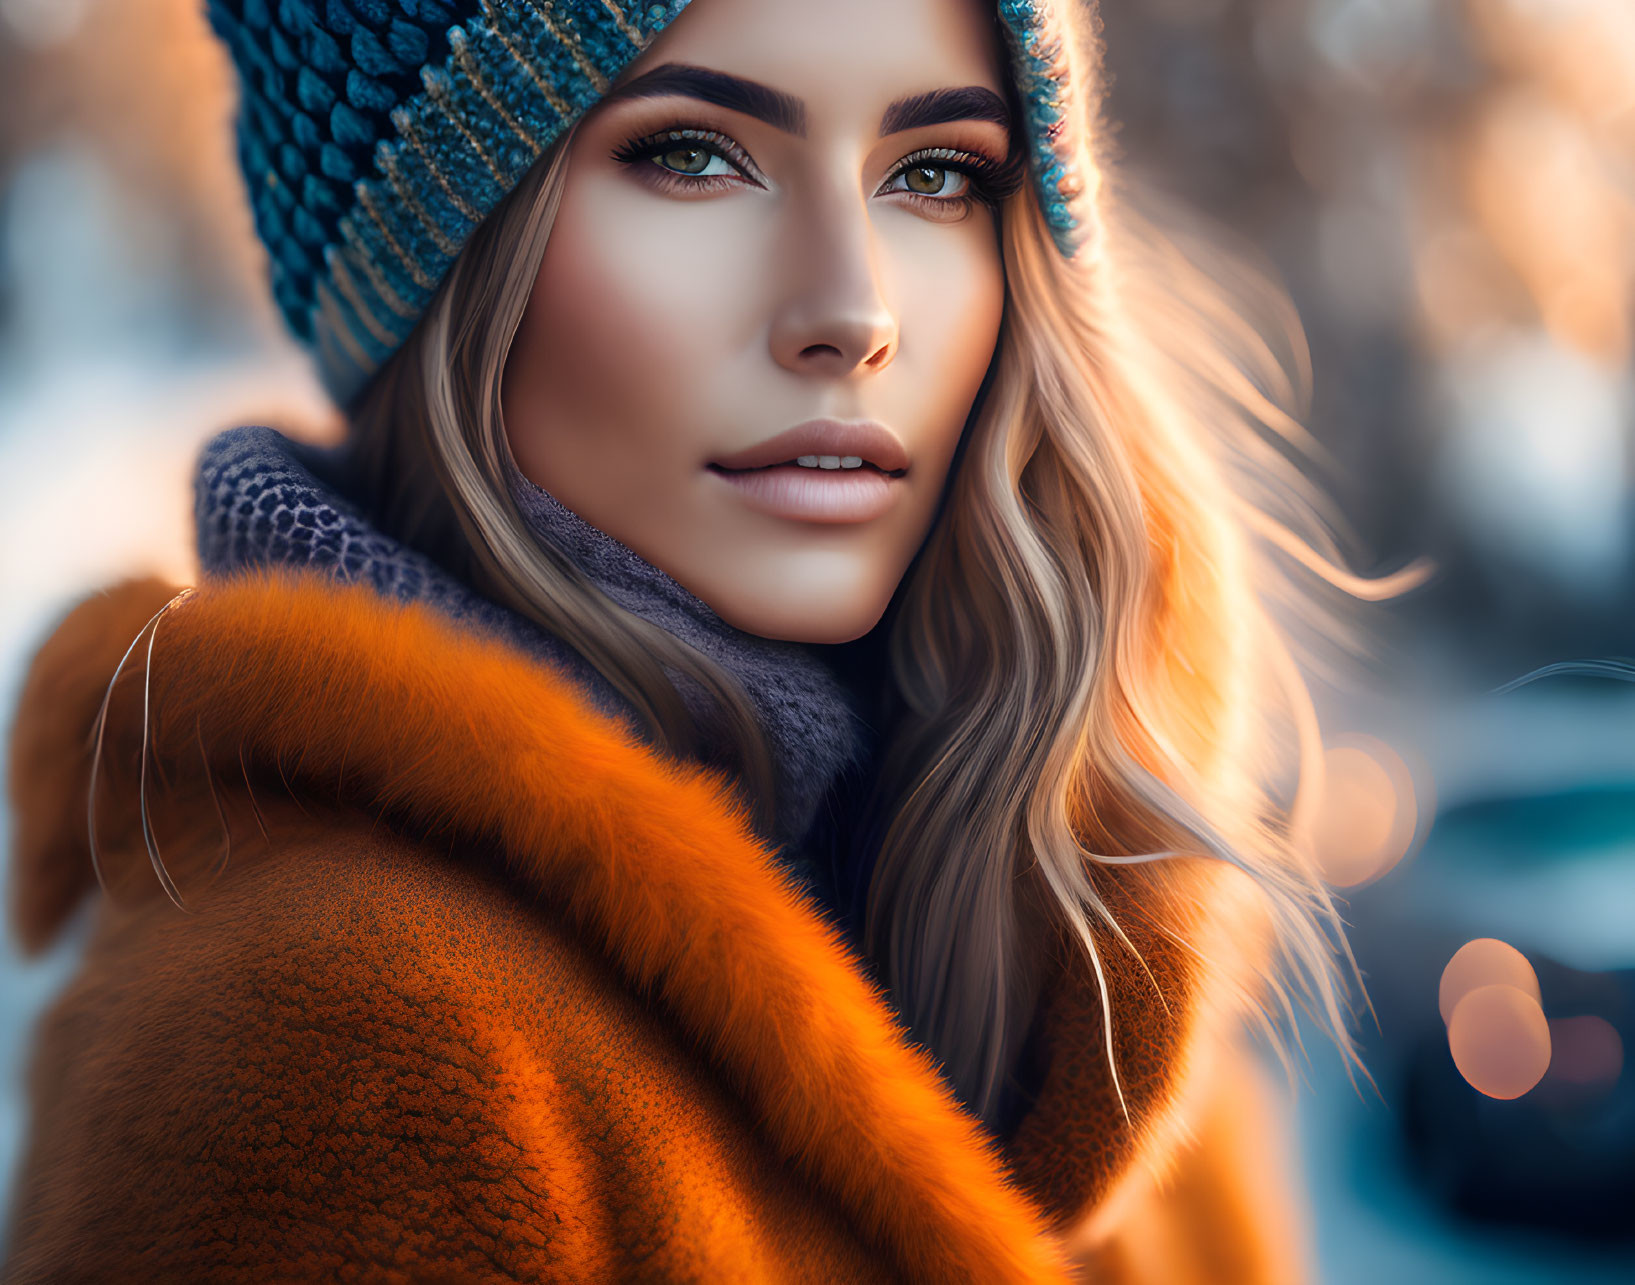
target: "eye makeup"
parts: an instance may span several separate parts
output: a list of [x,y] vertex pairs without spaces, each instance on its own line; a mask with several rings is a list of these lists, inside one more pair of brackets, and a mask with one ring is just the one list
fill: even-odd
[[[641,180],[664,191],[682,195],[714,192],[748,184],[764,188],[771,184],[752,158],[734,139],[718,130],[679,121],[673,125],[633,137],[614,148],[611,158],[634,169]],[[935,146],[916,150],[897,160],[875,194],[897,196],[933,217],[947,220],[963,216],[975,204],[997,206],[1016,192],[1022,180],[1023,162],[1015,150],[1002,162],[980,151]],[[894,184],[914,170],[941,171],[960,180],[958,190],[946,195],[922,192]],[[703,159],[706,166],[716,158],[732,169],[731,175],[689,169]]]
[[[717,131],[693,126],[678,125],[626,141],[612,152],[613,159],[636,168],[643,180],[670,191],[709,192],[747,183],[766,187],[765,177],[745,150],[728,136]],[[700,153],[707,157],[718,158],[734,169],[736,175],[689,173],[686,169],[665,164],[666,157],[686,153]]]
[[[967,207],[974,201],[996,207],[1015,192],[1020,185],[1022,168],[1019,157],[1014,154],[1002,163],[984,154],[955,148],[926,148],[912,152],[897,163],[879,189],[877,195],[895,191],[914,200],[946,205],[962,201]],[[968,186],[955,196],[933,196],[917,192],[909,188],[892,188],[893,183],[916,170],[941,171],[964,177]]]

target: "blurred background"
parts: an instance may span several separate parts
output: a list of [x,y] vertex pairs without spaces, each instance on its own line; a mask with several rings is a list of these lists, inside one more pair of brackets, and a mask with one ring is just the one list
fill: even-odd
[[[1368,614],[1374,660],[1360,679],[1320,690],[1333,790],[1320,833],[1374,1007],[1358,1030],[1374,1086],[1352,1084],[1333,1050],[1312,1039],[1295,1111],[1311,1209],[1313,1274],[1325,1285],[1635,1280],[1635,1077],[1625,1059],[1635,1032],[1635,688],[1613,676],[1556,673],[1508,691],[1510,679],[1568,660],[1614,661],[1635,651],[1635,0],[1103,0],[1117,142],[1129,171],[1213,217],[1292,294],[1310,338],[1315,398],[1309,424],[1332,459],[1319,476],[1355,529],[1357,570],[1379,573],[1428,556],[1438,569],[1428,586]],[[0,709],[8,716],[29,652],[69,600],[127,571],[154,569],[190,581],[190,459],[205,435],[235,422],[265,422],[315,435],[336,431],[334,415],[274,319],[231,151],[231,73],[203,25],[200,0],[0,0]],[[27,963],[0,945],[0,1204],[26,1124],[19,1090],[29,1025],[72,966],[74,942]]]

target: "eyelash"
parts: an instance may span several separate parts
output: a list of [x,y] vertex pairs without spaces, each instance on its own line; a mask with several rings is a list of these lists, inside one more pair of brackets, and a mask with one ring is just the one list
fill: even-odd
[[[614,159],[627,164],[645,166],[644,179],[667,191],[712,192],[734,186],[746,179],[763,186],[766,178],[741,146],[724,134],[708,129],[678,126],[625,142],[613,152]],[[1016,157],[1001,163],[983,154],[948,148],[923,148],[900,159],[883,181],[879,193],[909,170],[922,167],[941,169],[967,177],[970,187],[958,197],[938,197],[899,189],[896,194],[937,217],[965,214],[976,202],[995,207],[1016,191],[1021,179],[1021,167]],[[687,176],[658,164],[656,159],[679,143],[691,143],[739,170],[739,176],[719,175]]]
[[614,160],[633,165],[649,162],[644,178],[656,182],[667,190],[686,190],[690,192],[716,191],[737,184],[741,179],[724,175],[690,177],[656,164],[656,158],[671,150],[679,143],[701,144],[701,149],[724,160],[753,182],[763,183],[764,177],[747,153],[729,137],[712,130],[678,126],[629,141],[613,152]]

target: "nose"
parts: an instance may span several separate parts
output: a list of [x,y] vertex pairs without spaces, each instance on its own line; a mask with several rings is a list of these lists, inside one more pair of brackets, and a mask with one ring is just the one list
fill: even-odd
[[826,203],[826,210],[809,209],[785,247],[775,270],[789,277],[770,331],[772,356],[781,366],[798,374],[845,379],[882,371],[892,362],[899,344],[898,317],[884,296],[879,269],[877,247],[867,208],[855,196]]

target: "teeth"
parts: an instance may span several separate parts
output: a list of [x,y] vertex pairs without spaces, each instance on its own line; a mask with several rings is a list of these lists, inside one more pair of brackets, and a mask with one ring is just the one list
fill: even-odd
[[821,468],[829,470],[837,469],[841,467],[841,460],[839,456],[823,455],[818,457],[818,463]]
[[863,458],[858,456],[802,455],[795,462],[802,468],[819,468],[828,470],[860,468],[863,464]]
[[819,457],[816,455],[805,455],[798,458],[796,462],[800,467],[813,468],[819,467]]
[[840,457],[840,464],[842,468],[853,469],[861,467],[863,462],[861,457],[853,456]]

